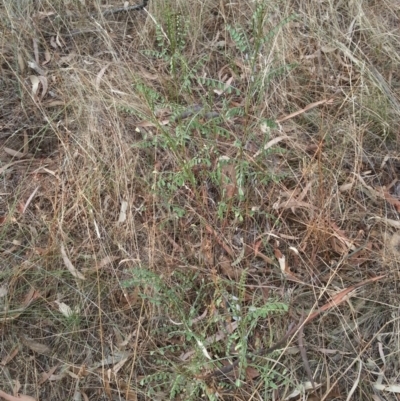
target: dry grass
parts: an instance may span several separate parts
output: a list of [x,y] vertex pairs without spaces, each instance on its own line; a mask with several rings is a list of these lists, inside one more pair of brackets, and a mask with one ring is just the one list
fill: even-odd
[[[6,394],[22,394],[38,400],[219,400],[397,400],[400,389],[399,364],[399,226],[400,8],[396,1],[247,1],[153,0],[142,10],[102,15],[104,9],[122,6],[115,1],[5,1],[0,7],[1,85],[0,144],[1,269],[0,304],[0,387]],[[302,318],[314,316],[284,342],[288,330]],[[365,284],[345,296],[342,291],[379,275],[385,277]],[[231,373],[217,375],[218,369],[238,361]],[[259,353],[279,342],[277,351]]]

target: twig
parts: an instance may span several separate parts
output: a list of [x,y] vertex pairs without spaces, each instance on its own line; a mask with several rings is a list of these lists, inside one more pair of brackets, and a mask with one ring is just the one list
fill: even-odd
[[234,258],[235,256],[235,255],[232,249],[221,239],[219,235],[211,226],[207,225],[205,227],[208,232],[214,236],[216,240],[224,249],[230,256]]
[[[312,384],[314,391],[315,389],[315,384],[307,356],[307,355],[304,344],[303,338],[304,332],[303,334],[304,325],[301,325],[298,331],[298,344],[300,352],[307,375],[309,379]],[[302,320],[304,314],[302,312]]]

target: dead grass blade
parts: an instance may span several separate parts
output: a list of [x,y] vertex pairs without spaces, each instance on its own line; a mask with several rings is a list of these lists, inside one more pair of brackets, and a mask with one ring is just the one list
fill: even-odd
[[332,104],[334,99],[334,97],[330,97],[332,98],[322,100],[312,103],[308,105],[304,108],[290,114],[275,121],[278,123],[280,123],[297,116],[304,113],[305,112],[319,106],[323,104]]
[[363,363],[360,358],[357,358],[357,360],[359,364],[359,369],[357,377],[353,384],[353,385],[347,396],[346,401],[350,401],[359,384],[362,371]]
[[371,278],[363,281],[347,288],[341,291],[333,297],[330,301],[314,312],[308,316],[305,320],[305,324],[310,322],[313,320],[323,312],[327,311],[338,306],[348,299],[349,299],[348,295],[349,295],[355,290],[365,285],[379,280],[387,276],[385,274],[380,276]]
[[23,205],[22,214],[24,214],[25,213],[29,205],[33,199],[40,187],[40,186],[36,187],[35,189],[29,197],[24,206]]

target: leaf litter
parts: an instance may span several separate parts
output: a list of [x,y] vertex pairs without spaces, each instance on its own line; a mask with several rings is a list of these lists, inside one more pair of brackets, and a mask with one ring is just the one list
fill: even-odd
[[[214,63],[213,52],[218,52],[217,66],[204,62],[191,74],[188,93],[177,74],[172,78],[167,69],[176,67],[177,59],[166,61],[170,53],[145,55],[135,49],[131,66],[124,65],[130,56],[119,47],[119,20],[113,21],[113,31],[103,31],[107,46],[85,54],[90,47],[89,34],[70,42],[68,34],[46,25],[58,11],[42,11],[33,16],[47,31],[45,44],[31,36],[11,59],[27,96],[18,98],[31,118],[23,142],[2,147],[7,161],[0,168],[6,195],[20,190],[13,158],[29,158],[40,150],[35,140],[44,132],[57,138],[62,155],[59,168],[46,171],[57,176],[56,195],[32,188],[16,199],[6,198],[21,214],[15,219],[11,211],[3,212],[2,227],[10,245],[2,254],[6,262],[34,258],[29,269],[16,269],[15,280],[30,284],[43,283],[44,309],[27,316],[24,311],[34,303],[28,299],[19,307],[0,315],[2,325],[57,330],[57,321],[40,319],[48,304],[58,306],[57,320],[66,321],[76,305],[83,305],[80,318],[94,328],[85,348],[90,367],[78,366],[72,370],[70,357],[83,351],[76,346],[86,341],[76,341],[62,357],[71,369],[68,374],[55,374],[56,364],[47,361],[41,384],[63,379],[74,399],[95,399],[102,390],[87,378],[98,360],[105,361],[92,376],[98,377],[110,399],[117,390],[127,399],[135,399],[139,365],[146,377],[137,389],[140,396],[152,398],[147,392],[170,377],[187,377],[190,384],[202,383],[201,397],[225,397],[222,383],[216,383],[215,393],[201,377],[213,365],[214,351],[246,332],[249,349],[277,338],[286,320],[273,316],[259,322],[251,334],[239,325],[240,330],[215,330],[215,298],[233,295],[244,314],[261,293],[263,302],[268,305],[274,297],[291,301],[310,288],[318,300],[331,294],[331,286],[344,288],[320,308],[317,301],[303,326],[329,310],[329,316],[309,328],[307,343],[324,337],[324,331],[335,317],[341,319],[342,305],[360,286],[387,275],[385,298],[392,291],[396,281],[395,259],[397,219],[400,203],[390,184],[395,178],[397,158],[387,156],[387,146],[396,152],[396,125],[379,114],[388,107],[382,99],[393,91],[387,83],[396,82],[396,63],[379,71],[376,58],[364,45],[369,31],[357,32],[357,17],[343,13],[350,45],[356,32],[360,46],[320,45],[313,49],[304,48],[303,26],[297,21],[290,22],[271,44],[270,54],[247,54],[258,42],[252,35],[244,52],[225,32],[225,23],[239,24],[254,7],[246,3],[217,5],[208,33],[212,49],[209,59]],[[287,360],[286,381],[298,383],[294,397],[327,398],[329,384],[319,382],[339,377],[328,362],[333,348],[312,348],[318,352],[326,351],[326,376],[312,378],[318,370],[312,359],[302,355],[305,375]],[[173,319],[163,319],[165,310],[182,294],[182,312],[199,318],[188,319],[193,348],[182,352],[196,352],[177,364],[179,352],[167,350],[163,359],[149,356],[171,344],[187,347],[186,334],[164,333]],[[355,362],[342,386],[349,397],[357,398],[360,376],[373,391],[396,392],[397,381],[371,380],[362,354],[337,351]],[[241,387],[232,388],[230,396],[241,399],[260,390],[284,400],[284,385],[275,378],[273,394],[263,379],[263,365],[247,366]],[[274,78],[268,69],[277,67],[273,48],[285,38],[285,66],[295,59],[297,71]],[[198,44],[189,33],[184,47],[173,54],[180,57],[179,74],[194,66]],[[173,45],[160,8],[150,8],[142,13],[149,17],[167,47]],[[71,276],[80,280],[78,288],[67,290],[68,274],[60,279],[53,269],[60,256]],[[125,281],[145,269],[156,275],[128,289],[121,287]],[[105,362],[115,344],[123,344],[128,353],[109,364]],[[140,213],[127,214],[132,194],[143,199]],[[396,35],[386,35],[371,25],[374,38],[385,37],[382,55]],[[307,35],[318,44],[313,18],[308,17]],[[220,117],[209,126],[204,98],[211,102],[213,116]],[[5,364],[14,363],[23,351],[9,346],[11,359],[3,359]],[[355,343],[369,337],[362,325],[352,335]],[[20,126],[8,127],[1,120],[0,135],[19,132]],[[273,171],[267,163],[272,153],[279,152],[279,166]],[[273,19],[282,18],[279,7],[263,21],[263,31]],[[67,302],[54,301],[54,287],[69,295]],[[366,295],[372,309],[382,283]],[[47,357],[40,341],[25,347]],[[154,392],[155,397],[174,398],[165,387]],[[133,32],[124,30],[124,43],[136,44]],[[241,246],[233,244],[234,231],[243,231]],[[218,86],[207,87],[197,74],[218,82]],[[265,80],[263,100],[258,104],[256,91]],[[279,126],[259,132],[259,121]],[[374,167],[365,165],[372,150],[377,160]],[[378,21],[379,11],[370,19],[368,4],[362,18]],[[60,340],[70,341],[71,332],[60,330]],[[187,285],[193,272],[197,274],[196,288]],[[296,321],[297,303],[286,316]],[[111,328],[129,334],[121,341]],[[72,5],[65,20],[66,28],[74,13]],[[87,219],[88,203],[97,216]],[[68,235],[69,250],[58,241]],[[368,349],[375,358],[377,350],[372,341]],[[251,150],[241,146],[248,138],[253,145]],[[364,309],[358,310],[356,296],[354,314],[364,315]],[[221,155],[227,158],[225,166],[218,169]],[[24,54],[32,54],[34,61],[25,62]],[[378,145],[371,149],[371,131]],[[72,255],[79,255],[79,265],[72,263]],[[387,252],[388,265],[378,258]],[[76,336],[85,332],[81,327],[73,329]],[[192,390],[188,385],[175,399]],[[370,76],[381,85],[371,87]],[[377,328],[382,317],[386,312],[375,317]],[[152,134],[138,128],[154,127]],[[178,185],[168,177],[183,178]],[[185,318],[167,313],[181,323]],[[206,362],[199,369],[197,356]],[[381,146],[386,155],[379,161]],[[150,380],[158,374],[166,374],[160,379]],[[256,82],[258,72],[266,76]],[[391,362],[383,362],[386,373]],[[205,296],[198,288],[208,287]],[[183,59],[190,48],[190,60]],[[188,280],[180,282],[179,272]],[[223,52],[232,52],[226,61]],[[239,109],[246,113],[231,116]],[[112,54],[113,74],[109,69]],[[388,361],[396,352],[386,354]],[[95,47],[103,47],[100,38]]]

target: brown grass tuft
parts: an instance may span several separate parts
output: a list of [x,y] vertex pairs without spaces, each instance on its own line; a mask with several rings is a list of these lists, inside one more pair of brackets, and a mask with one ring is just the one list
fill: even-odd
[[6,0],[0,8],[0,107],[0,229],[1,233],[0,292],[0,388],[10,397],[41,400],[182,400],[319,399],[395,400],[400,390],[399,365],[399,178],[399,48],[400,7],[393,1],[346,2],[322,1],[150,1],[145,9],[114,12],[123,5],[113,0],[17,2]]

